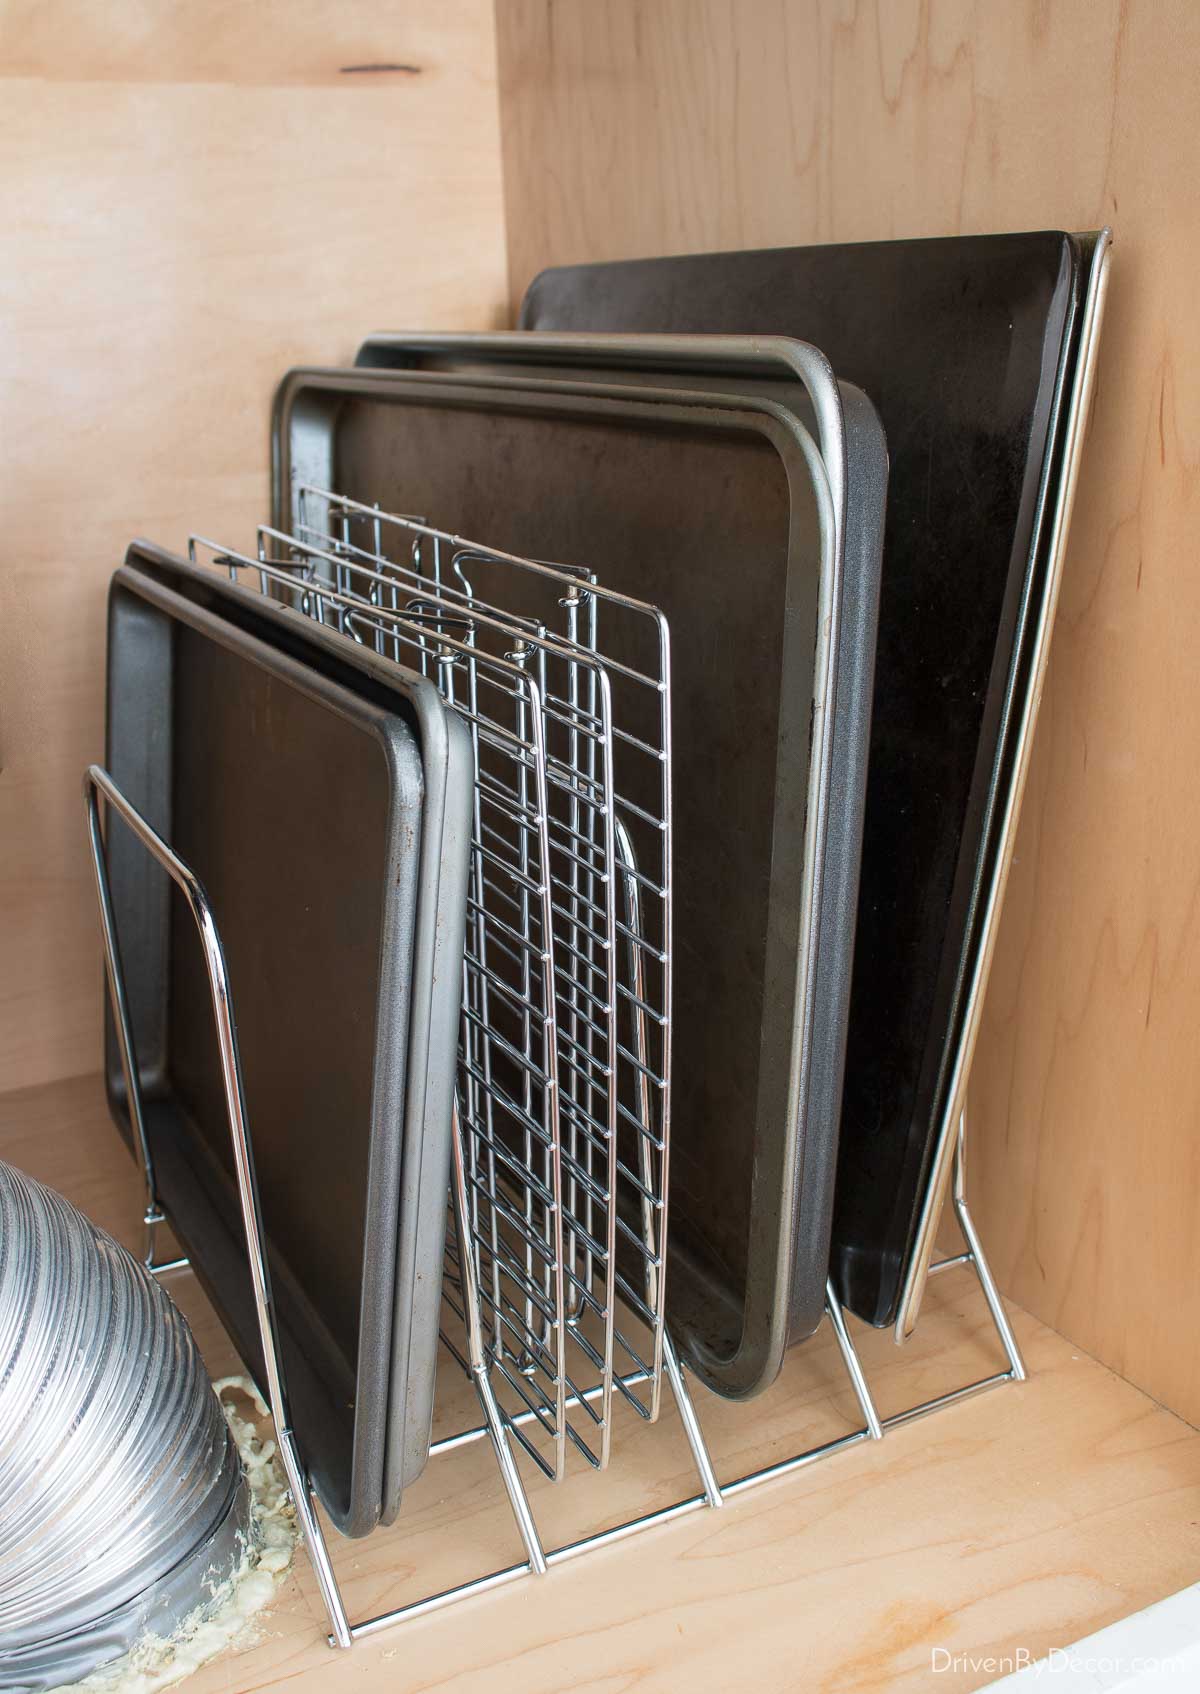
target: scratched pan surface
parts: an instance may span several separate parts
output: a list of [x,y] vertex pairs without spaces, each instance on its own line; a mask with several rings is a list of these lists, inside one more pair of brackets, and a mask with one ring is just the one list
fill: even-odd
[[[340,662],[341,644],[300,617],[157,549],[137,544],[114,579],[110,602],[108,759],[115,778],[206,882],[226,944],[294,1426],[319,1496],[344,1534],[364,1535],[427,1457],[439,1302],[413,1297],[414,1262],[440,1264],[448,1174],[450,1099],[458,1004],[465,869],[470,760],[432,686]],[[250,1370],[263,1377],[202,965],[188,922],[118,828],[109,855],[151,1138],[164,1206]],[[107,1073],[113,1114],[128,1139],[127,1114],[111,1041]],[[389,1445],[409,1416],[405,1474],[391,1476]],[[440,1044],[451,1057],[431,1076],[421,1048]]]
[[[696,1369],[719,1393],[749,1395],[772,1381],[792,1332],[808,1333],[821,1318],[845,1009],[838,992],[849,954],[846,903],[822,907],[807,878],[805,833],[813,765],[829,694],[814,717],[821,605],[835,592],[817,500],[829,505],[822,462],[808,433],[785,406],[718,395],[495,377],[352,370],[291,372],[276,403],[276,518],[287,521],[297,487],[305,483],[401,510],[508,551],[593,568],[604,586],[654,601],[671,625],[675,783],[675,981],[668,1322]],[[839,811],[837,844],[825,837],[832,890],[836,852],[858,863],[853,805]],[[821,935],[824,978],[803,976],[800,951],[810,925]],[[813,1230],[795,1230],[794,1207],[806,1189],[822,1201]],[[479,584],[478,592],[530,616],[503,584]],[[869,596],[847,620],[860,640],[873,612]]]
[[[364,369],[456,372],[461,375],[538,374],[561,381],[642,386],[657,380],[694,392],[765,399],[788,408],[816,440],[822,438],[822,419],[813,398],[823,375],[809,349],[789,338],[701,336],[544,335],[520,331],[483,334],[379,333],[364,340],[355,362]],[[834,763],[836,793],[826,854],[824,919],[839,932],[819,945],[819,994],[837,997],[843,1023],[851,983],[847,960],[857,908],[861,833],[874,673],[882,543],[888,476],[887,448],[876,410],[860,389],[840,381],[836,384],[844,427],[845,526],[837,666]],[[837,1136],[835,1122],[831,1133],[812,1137],[792,1224],[795,1242],[788,1342],[804,1339],[821,1319],[818,1292],[826,1277]],[[826,1094],[837,1101],[833,1116],[839,1116],[844,1045],[816,1044],[816,1062],[829,1064],[836,1073]],[[821,1168],[818,1148],[828,1156],[828,1168]]]
[[890,471],[859,905],[841,1124],[831,1269],[844,1303],[871,1323],[893,1321],[931,1172],[941,1103],[975,950],[980,897],[993,865],[995,832],[1011,770],[1011,726],[1026,670],[1027,618],[1044,558],[1058,391],[1078,302],[1080,253],[1076,239],[1060,232],[712,254],[561,268],[536,277],[522,302],[521,329],[535,331],[738,333],[799,336],[821,348],[841,378],[863,388],[878,409],[889,447]]

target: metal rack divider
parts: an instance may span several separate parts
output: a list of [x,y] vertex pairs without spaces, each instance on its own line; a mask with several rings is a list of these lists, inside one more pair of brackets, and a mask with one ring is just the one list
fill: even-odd
[[[99,812],[100,796],[121,818],[182,891],[198,928],[207,968],[251,1279],[267,1377],[266,1394],[278,1447],[306,1547],[330,1622],[329,1644],[340,1647],[463,1599],[485,1593],[706,1508],[715,1508],[764,1483],[781,1479],[850,1447],[1005,1382],[1025,1380],[1024,1366],[967,1206],[963,1124],[960,1120],[955,1169],[954,1205],[967,1250],[932,1266],[934,1272],[969,1264],[975,1271],[1009,1362],[1009,1368],[880,1420],[858,1355],[831,1286],[827,1289],[827,1314],[864,1420],[861,1428],[723,1484],[717,1480],[680,1362],[668,1335],[664,1342],[665,1368],[702,1486],[700,1491],[674,1503],[548,1551],[543,1550],[530,1502],[487,1376],[470,1255],[460,1255],[474,1319],[468,1323],[471,1375],[485,1422],[432,1444],[431,1456],[448,1453],[485,1437],[490,1439],[527,1555],[524,1560],[357,1623],[348,1617],[304,1465],[291,1427],[238,1049],[232,992],[220,935],[203,887],[190,868],[149,824],[99,765],[88,767],[84,785],[90,843],[102,924],[107,978],[130,1109],[147,1195],[147,1267],[159,1275],[187,1267],[186,1258],[155,1264],[152,1252],[157,1224],[166,1220],[157,1199],[151,1150],[143,1128],[139,1084]],[[456,1113],[452,1178],[455,1214],[460,1236],[468,1226],[461,1134]]]

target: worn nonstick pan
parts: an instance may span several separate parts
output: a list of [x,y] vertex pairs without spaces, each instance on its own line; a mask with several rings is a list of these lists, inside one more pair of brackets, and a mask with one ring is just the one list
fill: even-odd
[[[843,866],[857,859],[855,808],[835,770],[834,637],[854,653],[869,640],[870,594],[844,607],[835,570],[832,509],[822,463],[811,438],[786,407],[722,396],[565,385],[526,378],[469,379],[360,371],[294,371],[281,388],[276,407],[277,518],[286,523],[301,485],[326,487],[486,539],[490,546],[594,569],[604,586],[643,597],[649,582],[672,627],[676,793],[674,1077],[668,1313],[672,1328],[703,1377],[724,1394],[751,1394],[774,1378],[788,1340],[815,1327],[822,1309],[841,1046],[841,1000],[853,903],[823,904]],[[813,1209],[811,1229],[793,1227],[800,1204]],[[842,758],[855,740],[849,707]]]
[[[813,349],[788,338],[723,336],[638,336],[537,333],[443,334],[375,334],[365,339],[356,358],[359,368],[445,372],[486,377],[507,374],[638,387],[659,379],[690,391],[720,393],[731,405],[740,397],[754,396],[786,406],[826,447],[834,470],[830,484],[843,491],[843,596],[847,629],[867,632],[862,640],[848,633],[838,646],[836,734],[843,738],[834,756],[845,803],[859,812],[845,838],[857,841],[866,784],[867,728],[860,715],[869,712],[873,689],[881,555],[888,469],[886,448],[876,410],[859,388],[837,382],[842,422],[829,400],[827,363]],[[794,1225],[799,1263],[792,1299],[791,1340],[802,1339],[816,1322],[815,1277],[828,1235],[829,1181],[812,1173],[798,1199]],[[856,912],[859,872],[858,852],[828,855],[825,916],[844,930],[847,912]],[[844,998],[850,992],[847,976],[839,989]],[[840,1051],[830,1059],[841,1070]]]
[[[365,1534],[420,1470],[428,1453],[439,1300],[438,1278],[444,1229],[470,798],[470,743],[431,685],[358,652],[296,615],[156,549],[137,544],[114,579],[110,607],[108,763],[117,781],[194,866],[208,886],[227,947],[294,1423],[317,1492],[344,1533]],[[258,1333],[251,1304],[203,978],[192,935],[121,831],[113,831],[111,872],[158,1183],[169,1214],[238,1346],[261,1381]],[[127,1115],[111,1043],[107,1077],[115,1117],[127,1136]]]
[[821,347],[840,377],[861,387],[879,408],[891,460],[859,911],[847,1052],[831,1267],[844,1302],[874,1324],[892,1322],[914,1254],[940,1137],[941,1101],[953,1063],[978,935],[981,894],[991,881],[994,823],[1005,807],[1010,738],[1027,634],[1031,576],[1045,548],[1056,408],[1079,292],[1080,246],[1065,233],[1042,233],[690,256],[550,270],[533,281],[522,306],[521,327],[534,332],[711,332],[801,336]]

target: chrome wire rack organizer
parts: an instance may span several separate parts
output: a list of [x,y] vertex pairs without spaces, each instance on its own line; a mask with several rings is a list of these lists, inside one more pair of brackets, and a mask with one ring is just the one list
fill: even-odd
[[[469,725],[475,757],[474,809],[445,1275],[443,1344],[476,1386],[482,1423],[432,1445],[431,1457],[490,1439],[524,1547],[522,1560],[416,1602],[357,1622],[348,1617],[290,1418],[236,1043],[233,992],[217,925],[197,877],[98,766],[84,783],[113,1017],[135,1124],[140,1120],[138,1078],[99,811],[103,799],[187,897],[206,961],[271,1413],[282,1460],[337,1646],[516,1580],[733,1497],[1025,1372],[967,1207],[961,1125],[953,1200],[967,1250],[930,1268],[974,1267],[1007,1357],[1008,1369],[881,1420],[832,1287],[825,1307],[863,1422],[844,1436],[724,1484],[718,1481],[685,1376],[666,1327],[671,1027],[671,679],[668,623],[654,607],[608,591],[589,572],[509,555],[435,528],[422,518],[390,514],[311,486],[300,491],[293,531],[260,525],[251,552],[192,537],[189,554],[431,679]],[[619,1399],[647,1422],[658,1417],[666,1377],[700,1482],[684,1500],[561,1547],[543,1548],[521,1463],[557,1481],[574,1453],[600,1471],[612,1456],[613,1407]],[[162,1219],[148,1142],[135,1136],[146,1184],[147,1264],[160,1273],[187,1261],[154,1262],[155,1226]]]

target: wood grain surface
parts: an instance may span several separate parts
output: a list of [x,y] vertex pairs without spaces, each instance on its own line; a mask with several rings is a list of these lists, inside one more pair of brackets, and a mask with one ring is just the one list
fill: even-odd
[[[0,1097],[0,1152],[61,1188],[132,1242],[138,1187],[90,1076],[98,1058],[100,974],[79,800],[81,766],[102,748],[103,584],[132,532],[179,544],[192,526],[241,537],[265,505],[269,392],[288,363],[346,358],[369,327],[483,328],[506,321],[503,215],[512,298],[544,263],[720,247],[1038,227],[1115,227],[1117,244],[1106,337],[1045,705],[972,1092],[973,1198],[1003,1285],[1037,1317],[1014,1314],[1033,1377],[617,1550],[332,1657],[302,1564],[252,1648],[201,1673],[198,1692],[276,1687],[550,1690],[926,1689],[934,1645],[980,1659],[1074,1640],[1199,1576],[1200,1438],[1149,1395],[1200,1421],[1196,1243],[1200,1214],[1200,907],[1196,541],[1200,502],[1199,173],[1200,10],[1186,0],[978,0],[651,0],[498,0],[505,205],[501,199],[491,12],[482,0],[407,5],[6,3],[0,3],[0,325],[0,506],[7,549],[0,594],[0,1089],[74,1076]],[[394,1533],[335,1548],[354,1611],[397,1602],[514,1556],[517,1543],[483,1448],[433,1464]],[[723,1477],[848,1427],[852,1410],[825,1337],[794,1353],[780,1389],[750,1410],[701,1399]],[[994,1357],[978,1296],[957,1272],[936,1281],[918,1337],[901,1352],[883,1334],[860,1337],[885,1411],[988,1367]],[[579,1478],[539,1505],[554,1541],[691,1487],[679,1430],[671,1417],[633,1439],[608,1488]],[[187,1278],[178,1287],[216,1372],[235,1361]],[[967,1667],[936,1686],[978,1688],[993,1673]],[[447,1382],[438,1428],[468,1411]]]
[[0,514],[4,547],[0,600],[0,1089],[94,1069],[99,1062],[100,964],[79,793],[83,766],[103,750],[104,584],[135,534],[180,547],[193,527],[243,545],[266,513],[269,405],[274,384],[292,363],[346,361],[364,333],[381,326],[481,328],[502,320],[505,288],[493,18],[489,0],[372,4],[263,3],[61,0],[0,0]]
[[[328,1694],[351,1689],[511,1694],[588,1694],[822,1690],[824,1694],[983,1687],[1020,1648],[1042,1655],[1195,1580],[1200,1573],[1200,1435],[1024,1313],[1013,1311],[1032,1377],[851,1449],[798,1474],[550,1573],[359,1643],[348,1656],[330,1652],[311,1574],[301,1558],[251,1647],[211,1664],[187,1684],[199,1694],[231,1694],[283,1686]],[[519,1546],[492,1457],[483,1444],[432,1460],[394,1529],[353,1544],[332,1536],[335,1563],[353,1614],[361,1616],[516,1560]],[[99,1078],[84,1078],[0,1097],[0,1144],[13,1162],[60,1188],[135,1249],[141,1190],[133,1166],[107,1118]],[[791,1355],[781,1384],[754,1403],[733,1406],[697,1389],[697,1405],[723,1481],[854,1428],[854,1408],[827,1329]],[[548,1546],[685,1496],[697,1486],[677,1421],[670,1408],[654,1429],[619,1422],[610,1472],[574,1474],[559,1488],[533,1485],[536,1509]],[[885,1414],[995,1369],[1003,1361],[971,1277],[956,1271],[935,1279],[923,1324],[908,1349],[855,1326],[870,1377]],[[237,1368],[236,1357],[188,1273],[168,1284],[193,1323],[214,1376]],[[445,1434],[478,1421],[461,1375],[449,1365],[440,1376],[435,1432]],[[934,1647],[975,1661],[933,1677]]]
[[1192,1421],[1200,1421],[1200,1276],[1200,967],[1200,690],[1195,653],[1200,604],[1196,533],[1200,516],[1200,324],[1195,299],[1200,263],[1200,9],[1189,0],[878,0],[506,0],[498,9],[509,263],[514,300],[543,265],[680,251],[1049,227],[1115,227],[1114,268],[1093,413],[1035,756],[971,1091],[973,1199],[1003,1287],[1030,1310]]

